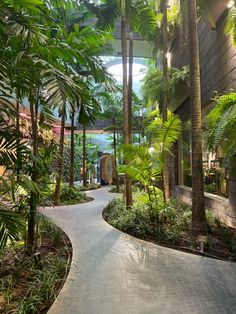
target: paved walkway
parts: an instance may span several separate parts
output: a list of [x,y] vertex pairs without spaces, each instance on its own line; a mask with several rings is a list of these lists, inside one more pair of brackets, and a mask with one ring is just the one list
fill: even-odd
[[46,215],[53,218],[65,231],[71,239],[73,247],[73,255],[72,266],[65,284],[57,299],[48,314],[133,314],[192,313],[209,314],[236,313],[236,264],[229,263],[176,251],[139,240],[123,233],[113,228],[102,219],[102,210],[115,195],[107,192],[107,187],[87,193],[96,200],[84,204],[45,209]]

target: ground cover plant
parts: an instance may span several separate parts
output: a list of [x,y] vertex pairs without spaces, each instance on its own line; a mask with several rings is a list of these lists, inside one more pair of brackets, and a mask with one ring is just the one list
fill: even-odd
[[33,256],[28,254],[25,249],[23,241],[15,242],[7,246],[0,256],[0,313],[17,313],[21,314],[46,313],[55,299],[63,284],[67,275],[70,266],[71,254],[71,246],[69,240],[59,227],[45,217],[40,216],[38,246],[36,252]]
[[[87,188],[77,186],[69,187],[68,185],[64,184],[63,184],[61,188],[61,205],[71,205],[83,203],[87,202],[92,200],[92,198],[87,196],[83,191],[85,191],[98,188],[99,187],[94,185],[90,186],[86,187]],[[52,187],[49,186],[49,191],[43,202],[44,207],[45,206],[49,206],[53,205],[54,197],[54,185],[50,186]]]
[[77,187],[80,191],[87,191],[97,189],[101,187],[101,185],[99,184],[91,183],[93,184],[88,184],[84,187],[85,186]]
[[[196,253],[200,253],[200,243],[194,241],[191,234],[191,224],[192,214],[191,207],[176,199],[171,199],[166,203],[163,202],[162,194],[160,189],[157,198],[150,201],[147,193],[142,192],[136,193],[134,203],[132,208],[127,211],[123,199],[119,198],[110,202],[103,212],[103,216],[106,221],[118,229],[132,235],[149,241],[179,249]],[[204,246],[204,252],[202,254],[229,260],[236,261],[236,230],[228,227],[219,221],[211,212],[207,211],[207,221],[208,235],[207,242]]]

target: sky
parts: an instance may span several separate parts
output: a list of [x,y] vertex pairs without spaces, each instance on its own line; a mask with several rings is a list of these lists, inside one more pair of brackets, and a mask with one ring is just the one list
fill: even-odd
[[[140,96],[141,96],[140,91],[141,81],[144,77],[146,73],[147,69],[147,68],[145,65],[137,63],[133,63],[133,88],[136,93]],[[118,64],[113,65],[109,67],[108,66],[108,71],[112,74],[117,81],[118,83],[122,85],[122,79],[123,71],[122,64],[120,63]],[[128,63],[127,65],[127,70],[128,68]]]

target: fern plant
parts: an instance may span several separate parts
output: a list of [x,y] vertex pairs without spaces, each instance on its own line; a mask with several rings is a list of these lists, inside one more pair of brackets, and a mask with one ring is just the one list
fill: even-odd
[[228,14],[227,23],[225,29],[226,36],[227,35],[231,35],[233,38],[234,44],[236,44],[236,1],[234,0],[234,3],[230,9]]
[[214,102],[215,100],[216,105],[214,109],[208,114],[208,124],[205,133],[205,138],[207,147],[212,151],[217,152],[223,152],[225,156],[230,156],[235,154],[236,140],[234,135],[236,132],[236,93],[231,92],[231,93],[226,94],[215,97]]
[[152,150],[148,144],[138,145],[122,145],[120,148],[123,154],[124,158],[128,161],[127,165],[118,166],[118,170],[127,174],[133,179],[139,182],[145,189],[149,196],[149,200],[153,195],[156,196],[155,186],[156,182],[161,179],[162,170],[166,158],[171,152],[173,145],[178,138],[181,128],[181,123],[179,118],[169,112],[168,119],[164,123],[158,111],[156,110],[151,112],[148,118],[149,124],[145,130],[152,139],[153,148]]

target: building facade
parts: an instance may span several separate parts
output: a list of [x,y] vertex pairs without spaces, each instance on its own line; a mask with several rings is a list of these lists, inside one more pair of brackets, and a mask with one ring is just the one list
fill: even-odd
[[[216,0],[214,1],[207,1],[209,11],[210,21],[203,17],[199,19],[198,24],[199,46],[200,54],[202,105],[202,115],[203,127],[206,120],[206,116],[214,105],[212,99],[217,93],[221,93],[236,89],[236,48],[233,44],[232,38],[225,35],[225,26],[227,21],[228,9],[228,0]],[[206,208],[212,209],[221,219],[232,227],[236,227],[236,211],[234,189],[229,184],[227,169],[222,166],[220,156],[208,152],[204,150],[203,159],[204,168]],[[181,96],[173,105],[173,111],[178,114],[183,124],[183,130],[176,149],[175,158],[172,164],[174,178],[172,181],[172,189],[174,194],[186,202],[191,203],[191,117],[190,96],[188,88],[183,88]],[[188,33],[187,16],[182,9],[181,14],[182,22],[178,28],[169,50],[169,63],[171,67],[180,68],[189,63]]]

